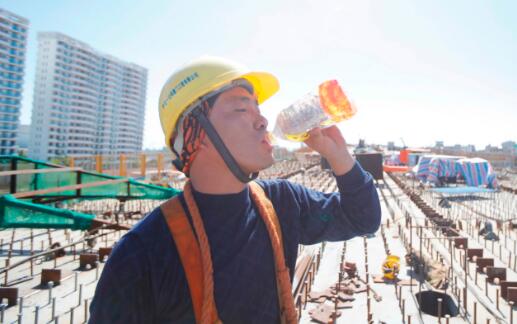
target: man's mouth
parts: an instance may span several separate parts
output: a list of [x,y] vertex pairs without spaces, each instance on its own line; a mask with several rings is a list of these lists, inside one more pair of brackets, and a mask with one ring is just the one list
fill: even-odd
[[268,146],[269,149],[272,149],[273,145],[272,144],[271,134],[269,133],[267,133],[262,141],[262,143],[263,143],[267,146]]

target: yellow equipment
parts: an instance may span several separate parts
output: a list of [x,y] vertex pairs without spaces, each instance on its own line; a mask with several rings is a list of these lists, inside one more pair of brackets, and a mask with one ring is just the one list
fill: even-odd
[[400,259],[398,256],[392,255],[388,255],[382,266],[383,274],[383,278],[388,280],[392,280],[396,279],[400,270]]
[[[187,113],[196,106],[208,96],[224,91],[235,80],[243,79],[251,83],[259,105],[278,91],[279,87],[279,83],[276,77],[271,74],[264,72],[251,72],[246,68],[234,62],[219,58],[211,57],[203,57],[189,63],[172,74],[166,82],[161,91],[159,102],[159,113],[161,124],[165,137],[166,146],[170,147],[170,139],[177,126],[182,116]],[[176,150],[178,153],[182,150]]]

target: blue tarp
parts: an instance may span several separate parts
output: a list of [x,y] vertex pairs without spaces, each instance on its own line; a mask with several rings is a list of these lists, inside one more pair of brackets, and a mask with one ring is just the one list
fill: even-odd
[[480,158],[470,158],[468,159],[464,159],[458,160],[458,170],[461,174],[465,180],[466,184],[469,186],[481,186],[483,185],[489,188],[497,188],[497,182],[496,175],[488,161]]
[[466,194],[479,193],[494,192],[497,190],[478,187],[464,186],[466,187],[446,187],[436,188],[430,189],[431,191],[440,193],[449,194]]
[[463,157],[450,156],[438,155],[424,155],[426,156],[421,156],[417,165],[413,169],[417,177],[422,181],[433,183],[438,183],[438,177],[456,177],[458,173],[458,170],[455,162]]
[[466,185],[470,187],[485,186],[489,188],[497,188],[497,182],[496,175],[488,161],[480,158],[465,158],[454,156],[428,155],[421,157],[418,164],[412,170],[421,181],[439,185],[440,183],[440,178],[453,178],[462,177],[465,181]]

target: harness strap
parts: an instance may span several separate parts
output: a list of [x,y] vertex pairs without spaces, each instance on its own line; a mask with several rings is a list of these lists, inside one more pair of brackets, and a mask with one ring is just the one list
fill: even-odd
[[174,197],[164,202],[160,207],[164,216],[176,246],[184,269],[188,284],[195,316],[197,323],[208,323],[221,322],[218,318],[217,311],[214,303],[211,316],[214,321],[202,322],[203,299],[204,291],[203,265],[201,259],[201,251],[197,240],[180,201],[178,197]]
[[277,288],[281,318],[281,322],[286,324],[297,323],[298,319],[293,297],[289,269],[286,264],[285,260],[283,244],[282,233],[278,218],[275,210],[271,202],[266,195],[262,187],[255,182],[250,182],[251,196],[258,209],[261,216],[267,228],[272,245],[274,254]]
[[[190,224],[178,197],[173,197],[160,206],[176,245],[187,278],[196,320],[200,324],[220,323],[213,294],[213,271],[209,245],[199,211],[193,197],[191,185],[189,181],[184,187],[184,197],[190,214],[192,218],[193,228]],[[254,182],[250,182],[250,189],[251,197],[256,206],[261,217],[265,224],[272,244],[275,263],[277,290],[281,318],[281,322],[287,324],[297,323],[297,314],[295,309],[289,273],[289,269],[286,265],[285,260],[281,228],[274,207],[262,188]]]

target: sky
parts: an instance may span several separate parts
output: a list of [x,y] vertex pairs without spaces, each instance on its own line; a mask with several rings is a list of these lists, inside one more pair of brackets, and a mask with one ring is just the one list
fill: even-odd
[[148,68],[148,80],[144,134],[144,148],[162,148],[164,142],[158,115],[158,99],[161,88],[170,74],[187,62],[202,55],[219,56],[242,62],[252,70],[272,72],[280,81],[280,91],[260,107],[273,128],[276,113],[303,95],[316,89],[318,84],[329,79],[337,79],[358,110],[356,117],[338,124],[348,143],[355,144],[362,138],[368,143],[385,144],[389,141],[410,146],[429,146],[440,140],[446,145],[473,144],[479,149],[509,140],[517,141],[517,40],[517,21],[513,16],[517,9],[517,1],[439,0],[429,1],[395,0],[386,1],[314,0],[209,1],[113,0],[66,1],[0,0],[0,7],[30,19],[26,68],[21,117],[22,124],[30,124],[37,49],[37,32],[57,31],[87,43],[99,51]]

